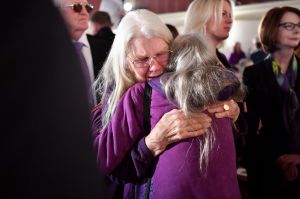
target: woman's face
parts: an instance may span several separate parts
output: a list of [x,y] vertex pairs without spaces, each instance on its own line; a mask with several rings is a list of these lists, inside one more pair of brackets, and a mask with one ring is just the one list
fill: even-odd
[[293,49],[299,45],[300,39],[300,17],[296,14],[292,12],[286,12],[282,17],[279,25],[277,41],[277,47],[281,49],[284,48],[288,48]]
[[230,29],[231,31],[232,21],[232,13],[231,6],[228,1],[224,1],[222,11],[222,17],[220,23],[217,22],[214,16],[211,17],[207,23],[206,32],[207,35],[212,42],[216,45],[217,45],[224,40],[228,38],[229,34]]
[[135,76],[139,82],[154,78],[160,76],[164,72],[169,60],[169,46],[165,41],[158,37],[147,38],[145,37],[134,38],[131,42],[131,51],[127,57],[129,64],[129,68]]

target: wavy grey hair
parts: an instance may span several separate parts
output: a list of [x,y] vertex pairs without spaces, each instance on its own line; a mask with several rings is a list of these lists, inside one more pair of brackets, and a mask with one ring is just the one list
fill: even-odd
[[156,14],[146,9],[141,9],[130,12],[124,16],[119,25],[111,50],[106,61],[103,66],[102,70],[101,70],[95,83],[96,91],[99,96],[102,96],[102,101],[107,101],[107,106],[103,108],[102,123],[102,127],[106,126],[110,120],[115,110],[117,103],[126,90],[133,85],[138,82],[135,77],[134,73],[130,70],[129,70],[127,58],[128,53],[132,50],[131,42],[134,38],[141,37],[149,38],[158,37],[165,41],[169,45],[172,40],[172,34],[166,26]]
[[[171,47],[172,53],[168,68],[170,72],[162,76],[161,81],[168,99],[173,102],[184,111],[187,116],[190,112],[200,112],[206,109],[206,107],[220,101],[231,99],[241,101],[244,96],[244,89],[240,82],[233,72],[218,64],[218,60],[209,46],[208,46],[204,37],[201,33],[193,33],[179,36],[175,39]],[[209,153],[214,145],[215,140],[214,127],[200,140],[200,156],[199,158],[200,164],[201,171],[207,167],[209,158]]]
[[231,0],[195,0],[189,5],[187,12],[185,16],[183,31],[183,33],[190,33],[201,32],[205,34],[206,32],[206,24],[209,20],[211,17],[215,17],[216,23],[220,23],[222,16],[223,2],[228,2],[232,7],[233,3]]

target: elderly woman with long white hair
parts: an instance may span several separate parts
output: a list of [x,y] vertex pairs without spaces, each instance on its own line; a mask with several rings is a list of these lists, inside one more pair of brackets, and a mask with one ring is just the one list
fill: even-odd
[[[140,83],[141,87],[132,86],[136,83],[157,78],[165,72],[171,53],[169,46],[172,41],[172,36],[170,32],[156,14],[146,10],[136,10],[127,14],[120,23],[118,31],[110,53],[97,82],[98,87],[102,96],[101,105],[96,108],[93,113],[93,130],[95,137],[95,144],[98,154],[98,162],[101,172],[125,183],[123,197],[127,198],[138,197],[150,192],[146,178],[151,177],[157,160],[160,154],[162,154],[170,144],[194,137],[198,137],[207,132],[212,120],[207,114],[198,111],[187,115],[185,111],[179,109],[175,106],[157,117],[151,116],[152,121],[150,126],[146,121],[147,113],[144,88],[144,83]],[[221,112],[225,112],[229,110],[222,109]],[[232,117],[238,117],[234,113]],[[133,94],[128,96],[129,93]]]

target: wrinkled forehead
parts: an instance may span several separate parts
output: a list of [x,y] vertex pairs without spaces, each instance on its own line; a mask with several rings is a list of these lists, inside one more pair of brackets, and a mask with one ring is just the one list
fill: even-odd
[[164,51],[169,50],[169,46],[167,42],[165,42],[162,38],[158,37],[147,37],[141,36],[143,37],[136,37],[131,40],[130,41],[129,43],[128,54],[131,54],[141,56],[147,56],[156,54]]

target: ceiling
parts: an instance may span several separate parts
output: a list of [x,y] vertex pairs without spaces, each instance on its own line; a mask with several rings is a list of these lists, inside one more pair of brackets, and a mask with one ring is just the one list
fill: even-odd
[[280,1],[278,0],[236,0],[235,3],[236,1],[236,5],[243,5],[257,3],[267,2],[271,2]]
[[[133,4],[133,8],[136,9],[141,8],[145,8],[153,11],[154,12],[161,14],[162,13],[168,13],[184,11],[186,10],[188,6],[192,1],[193,0],[150,0],[152,1],[146,0],[124,0],[124,2],[130,2]],[[281,1],[282,3],[282,0],[233,0],[237,6],[242,5],[248,5],[261,3],[272,2]],[[287,1],[291,1],[289,0],[284,0]]]

